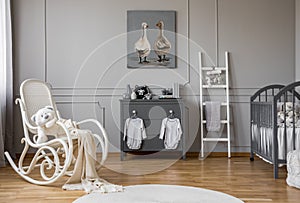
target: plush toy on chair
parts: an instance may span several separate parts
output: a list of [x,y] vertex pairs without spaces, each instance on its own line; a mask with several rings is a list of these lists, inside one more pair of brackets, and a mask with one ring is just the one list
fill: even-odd
[[51,127],[55,124],[57,120],[55,116],[55,113],[53,107],[49,106],[47,106],[37,111],[31,118],[32,121],[37,125],[38,129],[37,134],[37,138],[33,140],[38,144],[40,144],[48,141],[48,138],[45,132],[46,128],[50,128]]

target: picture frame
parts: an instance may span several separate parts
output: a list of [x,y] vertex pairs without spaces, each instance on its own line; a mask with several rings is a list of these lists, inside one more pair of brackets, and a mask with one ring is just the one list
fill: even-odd
[[127,13],[127,68],[176,68],[177,63],[176,62],[176,11],[166,10],[128,10]]

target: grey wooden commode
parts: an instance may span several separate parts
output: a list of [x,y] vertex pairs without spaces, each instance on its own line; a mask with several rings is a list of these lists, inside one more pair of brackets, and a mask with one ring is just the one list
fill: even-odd
[[[186,159],[186,151],[185,147],[186,143],[186,138],[185,131],[186,133],[185,114],[185,106],[182,99],[177,99],[163,99],[151,100],[135,99],[137,100],[124,99],[120,100],[120,134],[121,160],[124,160],[126,153],[135,152],[133,153],[138,154],[137,152],[150,152],[167,151],[180,152],[182,159]],[[143,119],[147,136],[146,140],[143,140],[142,145],[140,149],[136,150],[129,149],[126,143],[123,139],[124,133],[124,127],[126,119],[132,116],[135,111],[139,118]],[[174,116],[180,120],[183,133],[177,148],[173,150],[169,150],[165,149],[163,140],[159,139],[160,132],[162,120],[167,117],[170,113],[171,110],[174,114]]]

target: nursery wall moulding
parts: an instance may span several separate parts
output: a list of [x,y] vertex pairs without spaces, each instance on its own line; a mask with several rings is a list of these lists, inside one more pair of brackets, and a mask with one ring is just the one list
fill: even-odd
[[176,11],[167,11],[145,10],[131,10],[127,12],[127,68],[176,68]]

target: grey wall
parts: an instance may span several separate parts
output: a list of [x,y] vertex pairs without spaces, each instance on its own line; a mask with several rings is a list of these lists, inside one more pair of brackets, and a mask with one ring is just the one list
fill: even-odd
[[[125,90],[126,84],[147,84],[157,93],[161,87],[170,87],[174,81],[181,83],[181,94],[184,99],[188,109],[189,133],[189,140],[192,145],[190,151],[199,151],[199,140],[198,131],[199,121],[198,106],[199,88],[198,65],[198,51],[206,51],[204,65],[224,65],[224,51],[230,51],[230,90],[232,122],[232,139],[233,151],[249,151],[249,98],[251,94],[264,85],[274,83],[286,84],[295,81],[295,0],[154,0],[150,2],[143,0],[110,1],[98,0],[13,0],[15,54],[15,81],[16,91],[23,79],[35,77],[44,80],[52,84],[54,95],[63,114],[76,120],[89,116],[94,117],[104,122],[112,143],[110,151],[118,151],[119,141],[119,100]],[[126,68],[126,10],[177,10],[177,45],[178,65],[177,69],[142,69],[134,70]],[[226,145],[220,144],[216,150],[226,151]],[[18,136],[22,136],[21,125],[16,130]],[[20,119],[16,108],[15,119],[18,124]],[[75,105],[71,105],[71,101],[75,101]]]
[[299,38],[300,32],[300,0],[295,0],[295,80],[300,80],[300,36]]

